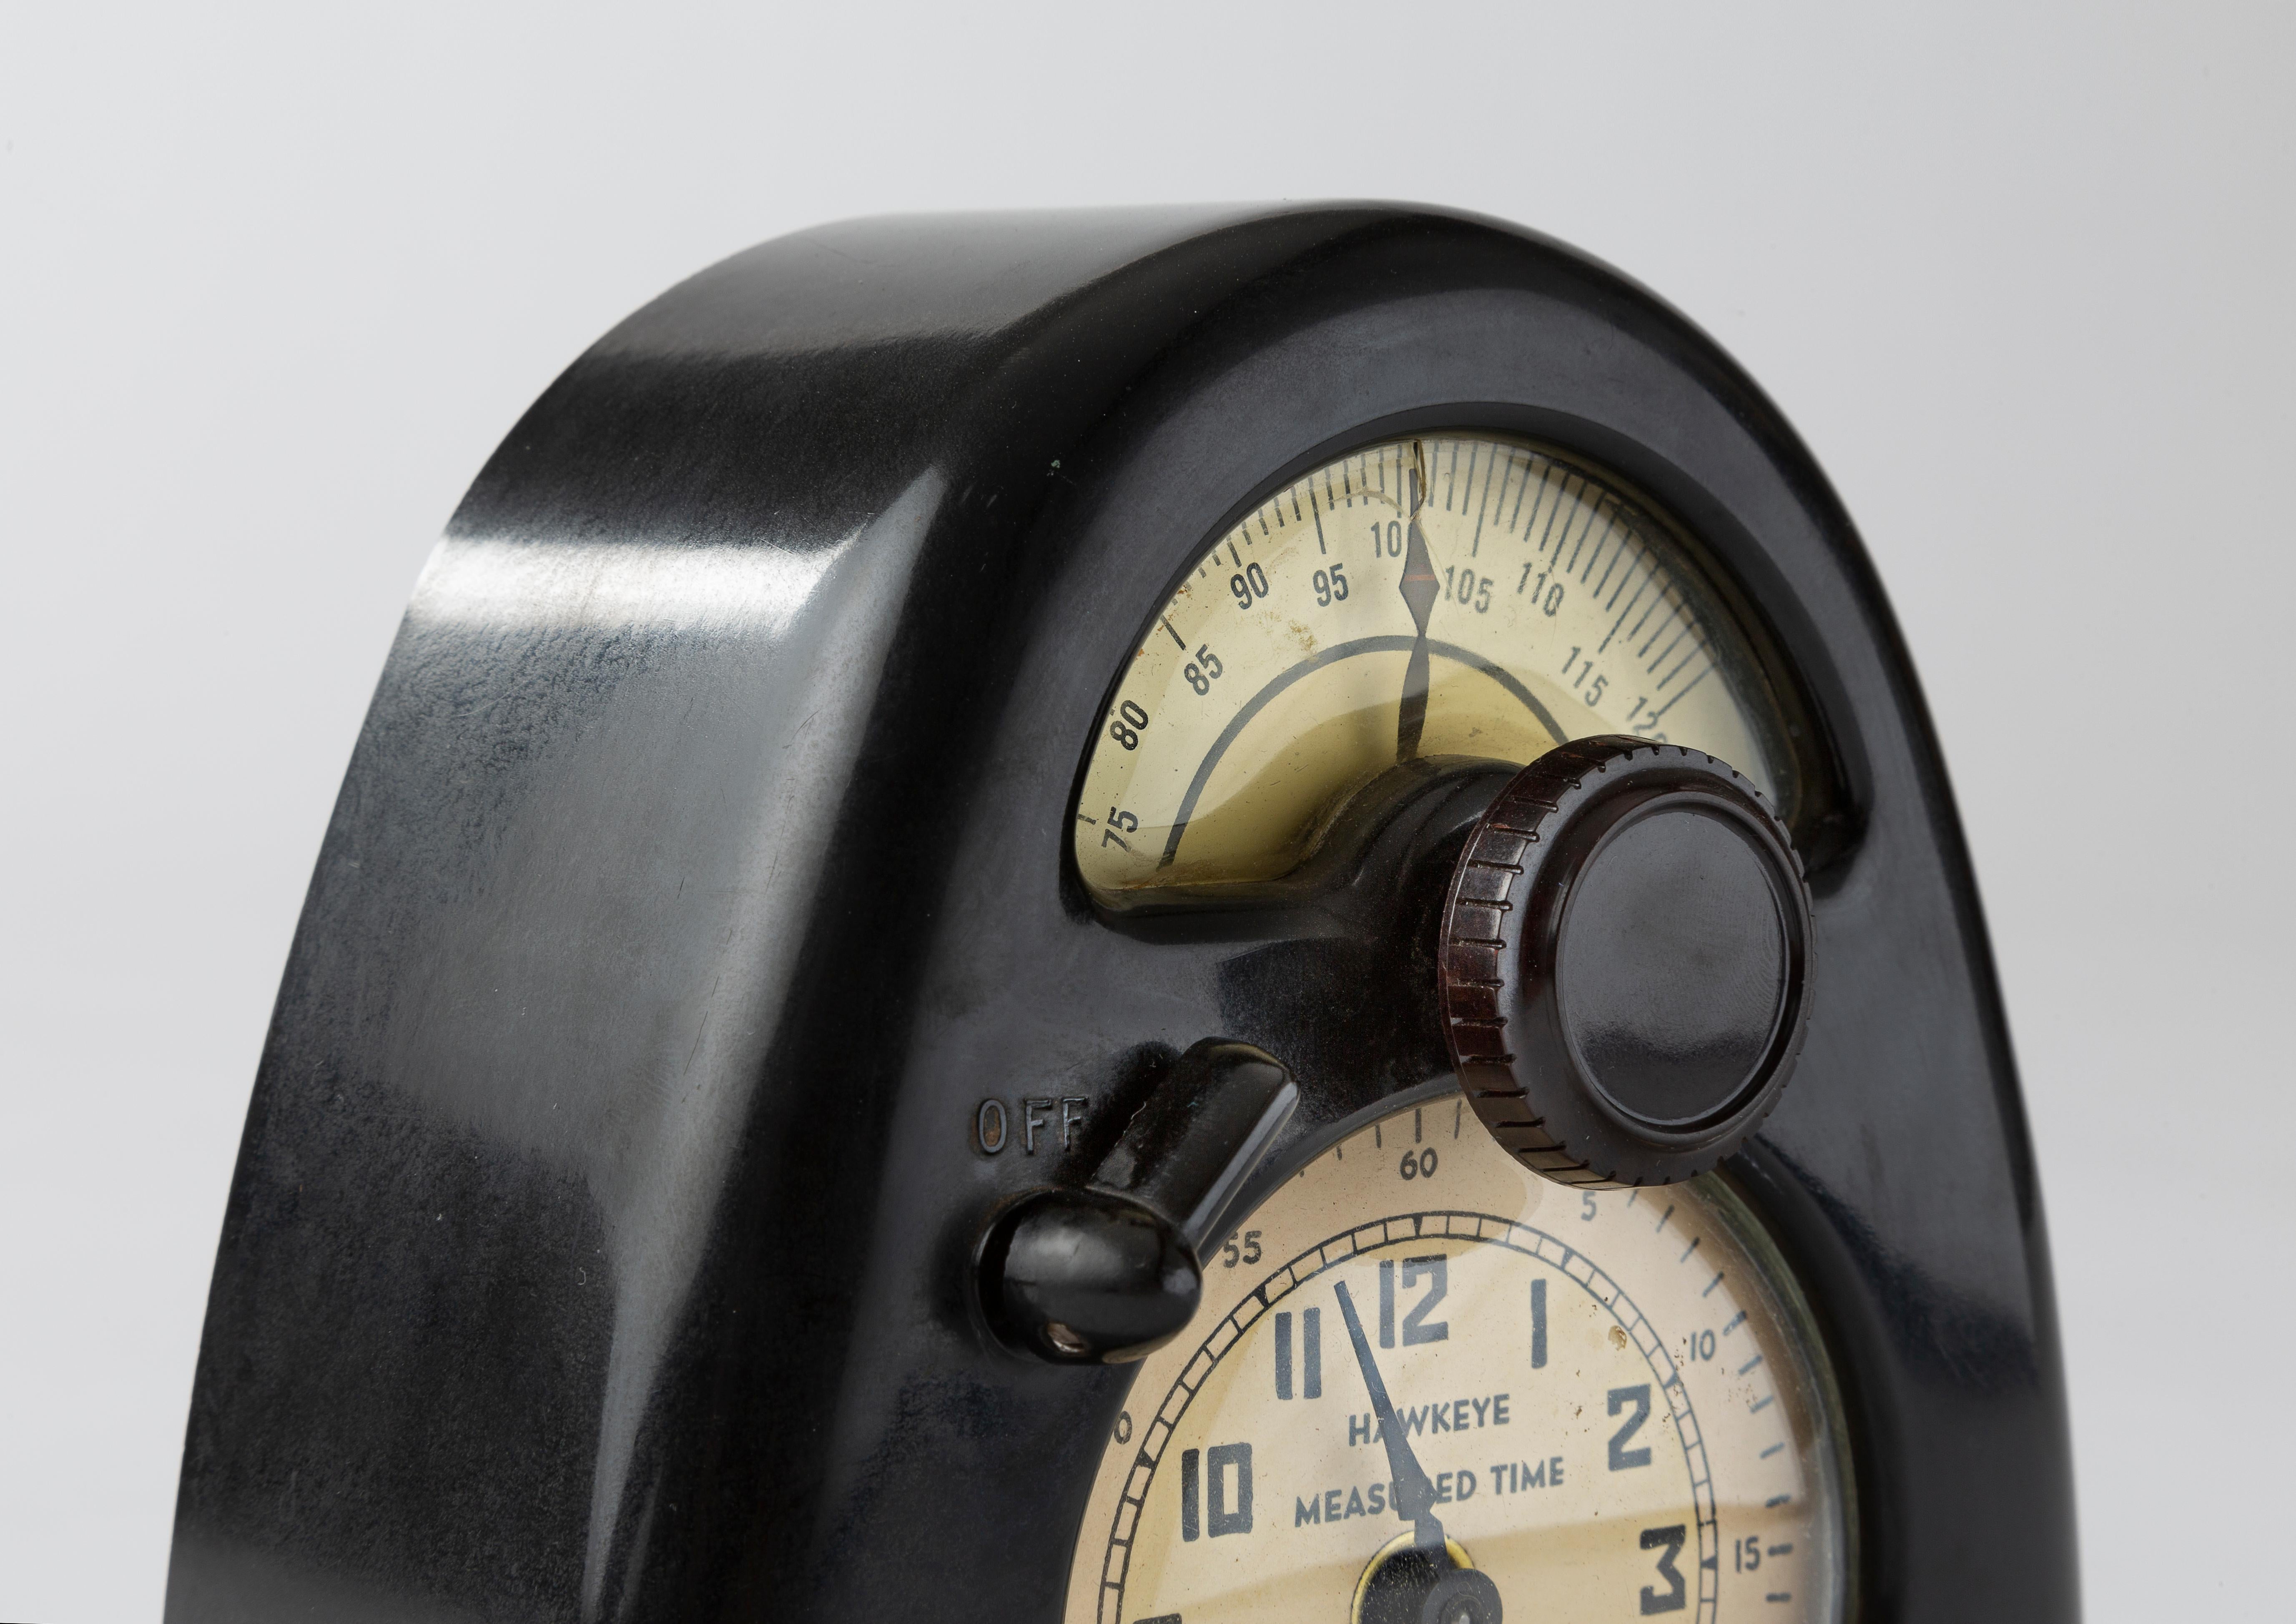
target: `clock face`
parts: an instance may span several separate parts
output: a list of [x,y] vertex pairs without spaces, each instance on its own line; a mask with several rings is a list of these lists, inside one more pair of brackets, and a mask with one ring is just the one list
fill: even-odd
[[1385,440],[1304,475],[1270,497],[1206,550],[1152,618],[1105,708],[1076,805],[1073,846],[1080,875],[1097,901],[1118,911],[1187,887],[1279,878],[1304,861],[1351,798],[1403,760],[1460,758],[1524,764],[1568,738],[1620,733],[1698,747],[1739,768],[1792,821],[1796,800],[1788,730],[1743,630],[1723,606],[1675,524],[1614,477],[1567,453],[1492,435],[1453,434]]
[[1834,1620],[1844,1616],[1849,1525],[1833,1397],[1822,1356],[1790,1280],[1751,1216],[1717,1178],[1660,1189],[1584,1192],[1548,1183],[1516,1166],[1455,1095],[1399,1109],[1336,1143],[1290,1179],[1206,1262],[1205,1300],[1187,1333],[1143,1363],[1107,1448],[1077,1544],[1066,1613],[1069,1624],[1318,1624],[1596,1620],[1651,1617]]

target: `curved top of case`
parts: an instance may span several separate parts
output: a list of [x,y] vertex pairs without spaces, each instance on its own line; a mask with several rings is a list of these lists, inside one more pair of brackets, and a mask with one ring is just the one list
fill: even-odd
[[[959,1287],[970,1245],[996,1200],[1095,1157],[1169,1057],[1213,1033],[1283,1050],[1300,1078],[1300,1143],[1398,1091],[1442,1084],[1447,1061],[1371,1010],[1333,1026],[1316,1012],[1390,950],[1378,943],[1152,939],[1095,917],[1063,856],[1070,793],[1109,677],[1185,558],[1271,482],[1374,433],[1472,423],[1576,446],[1666,500],[1778,647],[1833,800],[1811,853],[1815,928],[1826,959],[1797,1084],[1733,1170],[1803,1277],[1845,1378],[1864,1524],[1864,1605],[1906,1620],[2073,1617],[2070,1476],[2045,1244],[2020,1106],[1973,887],[1917,688],[1869,564],[1818,470],[1775,408],[1709,339],[1618,273],[1530,232],[1396,204],[899,218],[833,224],[761,245],[684,282],[606,334],[543,394],[484,467],[417,588],[353,756],[291,950],[228,1202],[187,1433],[168,1618],[576,1619],[930,1611],[946,1620],[1056,1619],[1076,1519],[1123,1375],[1029,1365],[996,1350]],[[1086,1101],[1085,1129],[1030,1163],[972,1148],[972,1113],[988,1096]]]

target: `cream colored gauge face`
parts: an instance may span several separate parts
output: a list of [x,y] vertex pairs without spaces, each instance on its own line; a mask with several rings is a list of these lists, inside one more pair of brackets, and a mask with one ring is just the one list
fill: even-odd
[[1108,1446],[1078,1537],[1065,1613],[1068,1624],[1373,1624],[1423,1620],[1433,1585],[1480,1587],[1514,1624],[1568,1624],[1678,1614],[1685,1620],[1837,1620],[1844,1616],[1848,1521],[1827,1379],[1797,1300],[1743,1208],[1713,1178],[1668,1189],[1586,1193],[1542,1181],[1511,1161],[1455,1096],[1400,1111],[1338,1144],[1280,1189],[1207,1263],[1205,1301],[1186,1334],[1144,1363]]
[[1209,550],[1156,616],[1119,683],[1095,738],[1077,808],[1073,846],[1083,879],[1103,903],[1120,907],[1164,887],[1274,878],[1299,866],[1350,797],[1402,760],[1460,756],[1524,764],[1567,738],[1616,732],[1697,746],[1738,768],[1785,811],[1793,790],[1776,740],[1784,736],[1742,635],[1714,612],[1670,525],[1596,469],[1556,452],[1489,436],[1426,436],[1384,441],[1317,470],[1276,493]]

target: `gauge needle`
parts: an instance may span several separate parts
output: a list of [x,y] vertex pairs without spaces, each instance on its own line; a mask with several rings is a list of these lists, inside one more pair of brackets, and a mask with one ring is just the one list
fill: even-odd
[[1424,726],[1430,681],[1428,624],[1439,589],[1418,516],[1423,493],[1419,473],[1407,471],[1409,502],[1407,549],[1398,589],[1413,615],[1416,633],[1406,668],[1399,711],[1397,756],[1398,763],[1417,756]]
[[1446,1550],[1446,1535],[1433,1512],[1435,1488],[1410,1448],[1371,1352],[1361,1324],[1344,1282],[1334,1285],[1345,1323],[1374,1411],[1394,1482],[1395,1508],[1398,1515],[1414,1522],[1416,1546],[1440,1556]]

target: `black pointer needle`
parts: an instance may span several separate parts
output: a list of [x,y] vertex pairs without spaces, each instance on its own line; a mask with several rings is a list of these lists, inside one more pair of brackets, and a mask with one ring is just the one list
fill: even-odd
[[1407,549],[1398,589],[1414,620],[1415,638],[1407,664],[1399,710],[1397,761],[1407,761],[1417,755],[1424,726],[1430,683],[1428,623],[1439,590],[1418,516],[1423,496],[1418,472],[1407,472],[1409,504]]
[[1342,1314],[1380,1428],[1395,1487],[1395,1509],[1399,1516],[1414,1521],[1415,1546],[1440,1557],[1447,1550],[1445,1531],[1432,1513],[1435,1488],[1408,1446],[1344,1282],[1334,1285]]

